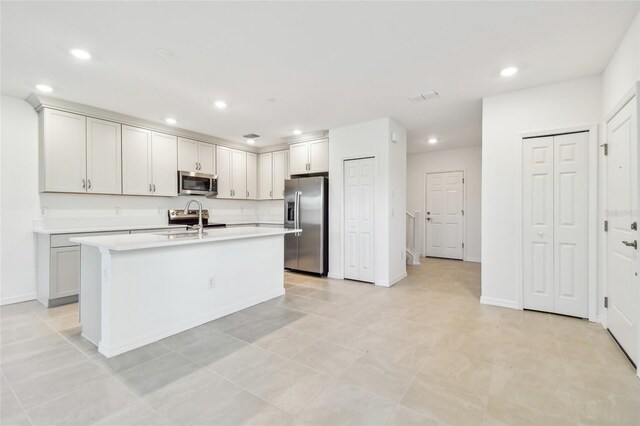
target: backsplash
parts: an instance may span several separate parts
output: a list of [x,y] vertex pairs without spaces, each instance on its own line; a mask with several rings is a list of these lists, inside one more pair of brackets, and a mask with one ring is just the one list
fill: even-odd
[[35,228],[58,228],[131,225],[135,226],[144,225],[165,225],[167,221],[167,210],[183,208],[189,200],[195,198],[203,204],[203,208],[209,209],[210,221],[221,223],[245,223],[260,222],[283,223],[283,200],[236,200],[208,199],[204,197],[158,197],[73,194],[40,193],[40,212],[34,223]]

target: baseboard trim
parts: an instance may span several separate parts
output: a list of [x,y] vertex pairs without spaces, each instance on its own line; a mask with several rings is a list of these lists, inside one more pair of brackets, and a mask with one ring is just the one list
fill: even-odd
[[146,345],[201,325],[214,320],[250,307],[267,301],[285,294],[285,289],[282,288],[242,302],[191,320],[176,326],[172,327],[141,337],[133,339],[117,346],[106,347],[101,341],[97,348],[105,357],[110,358],[123,353]]
[[0,299],[0,306],[1,306],[18,303],[29,301],[36,300],[37,296],[35,292],[34,293],[30,293],[22,295],[3,298]]
[[470,262],[481,263],[481,259],[480,258],[468,257],[464,259],[465,261]]
[[496,298],[481,296],[480,301],[481,304],[495,306],[519,310],[521,310],[519,307],[517,302],[512,300]]
[[383,280],[385,281],[376,281],[375,284],[376,286],[387,287],[391,287],[406,277],[407,277],[407,273],[406,271],[397,277],[389,281]]
[[343,280],[345,278],[341,275],[332,273],[333,272],[329,272],[327,276],[328,278],[335,279]]

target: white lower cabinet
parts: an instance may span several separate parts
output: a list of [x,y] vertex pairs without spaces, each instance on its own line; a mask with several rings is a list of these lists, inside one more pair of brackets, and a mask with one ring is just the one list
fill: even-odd
[[65,297],[77,295],[80,282],[80,246],[72,246],[70,247],[61,247],[51,248],[50,259],[51,275],[51,288],[50,299],[57,299]]

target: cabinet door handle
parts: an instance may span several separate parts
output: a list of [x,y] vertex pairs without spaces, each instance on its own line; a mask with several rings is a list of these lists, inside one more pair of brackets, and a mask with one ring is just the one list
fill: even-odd
[[86,182],[84,178],[82,180],[82,188],[85,189],[86,187]]
[[273,191],[270,191],[270,198],[273,198]]
[[149,184],[149,192],[152,192],[152,184]]
[[153,184],[153,192],[156,192],[156,186],[157,185]]
[[249,191],[246,191],[246,198],[249,198]]
[[91,189],[91,181],[89,178],[87,181],[87,188],[90,189]]

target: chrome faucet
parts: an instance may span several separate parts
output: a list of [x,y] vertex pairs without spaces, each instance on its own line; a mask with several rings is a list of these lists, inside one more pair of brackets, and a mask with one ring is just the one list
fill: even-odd
[[202,204],[197,200],[195,199],[191,199],[187,204],[184,211],[184,214],[188,214],[188,211],[191,204],[195,202],[198,206],[198,215],[199,219],[198,221],[198,225],[193,225],[188,227],[191,229],[197,229],[199,236],[203,234],[202,208]]

